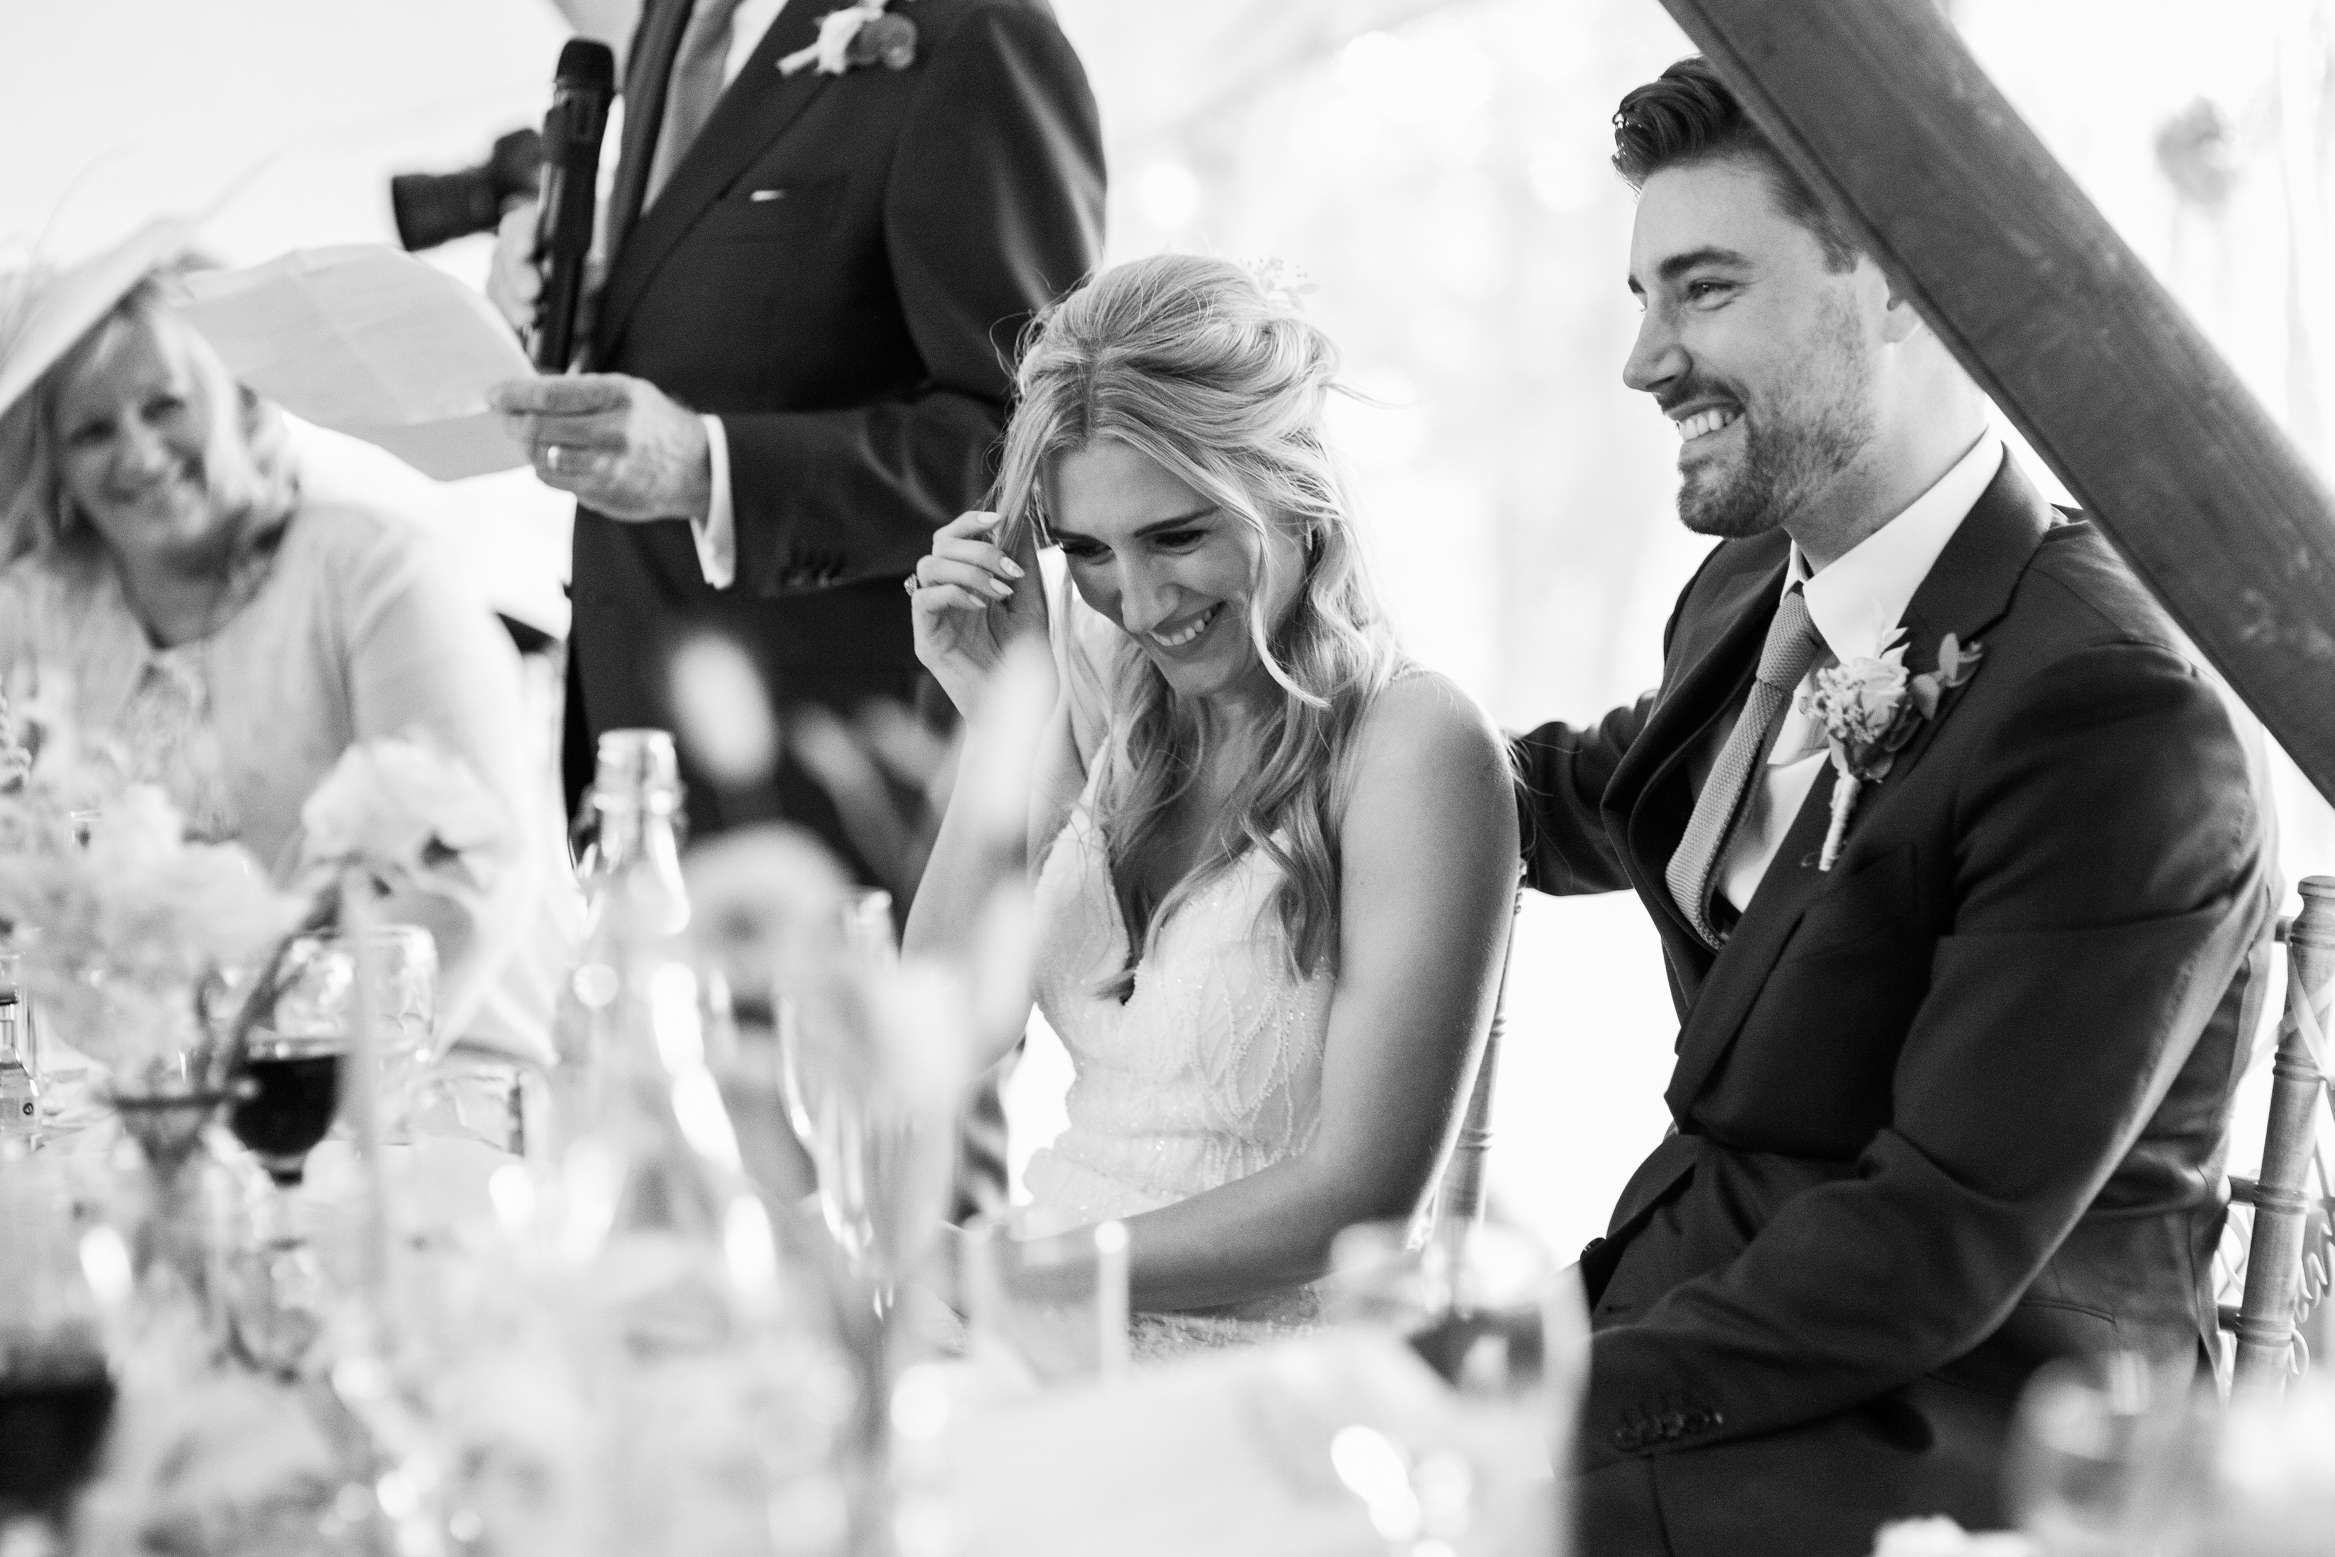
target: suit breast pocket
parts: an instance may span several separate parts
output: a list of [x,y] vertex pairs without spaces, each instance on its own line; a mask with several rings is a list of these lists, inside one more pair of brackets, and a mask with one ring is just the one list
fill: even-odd
[[757,178],[749,174],[722,197],[706,215],[701,230],[706,240],[717,243],[752,243],[822,230],[833,221],[843,195],[843,174],[804,178]]
[[1914,845],[1906,842],[1863,862],[1854,873],[1837,882],[1807,907],[1778,960],[1778,966],[1855,948],[1898,932],[1914,916],[1917,894]]

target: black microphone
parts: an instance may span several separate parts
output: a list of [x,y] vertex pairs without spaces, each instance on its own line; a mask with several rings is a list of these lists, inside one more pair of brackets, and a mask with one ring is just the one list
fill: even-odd
[[598,160],[615,86],[614,58],[608,45],[578,38],[564,45],[556,70],[552,103],[544,121],[537,255],[544,282],[535,315],[533,360],[540,371],[560,373],[568,367],[595,222]]

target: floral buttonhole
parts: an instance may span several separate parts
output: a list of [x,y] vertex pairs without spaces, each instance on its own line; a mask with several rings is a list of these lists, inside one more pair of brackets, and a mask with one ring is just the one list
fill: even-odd
[[1828,872],[1838,859],[1848,825],[1864,785],[1882,781],[1923,723],[1936,717],[1944,691],[1963,685],[1974,675],[1983,651],[1979,643],[1961,644],[1951,632],[1940,640],[1936,670],[1910,676],[1903,666],[1902,627],[1878,656],[1860,656],[1817,672],[1812,687],[1800,696],[1800,711],[1824,729],[1838,778],[1832,794],[1828,829],[1816,864]]
[[854,4],[823,15],[815,42],[779,60],[778,67],[788,77],[814,65],[820,74],[841,75],[851,69],[880,63],[890,70],[904,70],[915,62],[918,34],[914,23],[887,10],[888,0],[859,0]]

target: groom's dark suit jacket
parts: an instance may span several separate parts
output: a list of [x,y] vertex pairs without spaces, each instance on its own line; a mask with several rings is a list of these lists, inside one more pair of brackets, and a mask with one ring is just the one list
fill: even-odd
[[1701,778],[1746,692],[1789,560],[1782,533],[1716,546],[1675,608],[1660,689],[1590,729],[1549,725],[1519,740],[1530,884],[1555,893],[1635,888],[1658,923],[1682,1026],[1667,1101],[1677,1126],[1637,1171],[1582,1267],[1593,1299],[1592,1365],[1577,1486],[1588,1554],[1864,1556],[1882,1519],[1944,1512],[1975,1528],[2004,1524],[1999,1460],[2016,1391],[2044,1360],[2115,1348],[2189,1359],[2213,1333],[2210,1257],[2224,1215],[2223,1140],[2229,1101],[2260,994],[2268,917],[2262,830],[2243,752],[2216,692],[2187,662],[2167,621],[2091,524],[2055,517],[2007,459],[1906,611],[1909,671],[1933,669],[1944,633],[1983,649],[1978,667],[1857,804],[1842,855],[1828,874],[1815,868],[1835,778],[1828,762],[1731,938],[1715,956],[1692,934],[1663,883]]
[[[671,650],[692,632],[719,628],[747,647],[785,702],[815,701],[847,712],[869,696],[909,697],[920,682],[901,579],[930,547],[933,529],[981,501],[1004,420],[1017,335],[1031,313],[1082,278],[1099,259],[1104,178],[1097,112],[1079,63],[1043,0],[917,0],[894,8],[919,31],[914,64],[782,75],[776,63],[813,40],[833,0],[790,0],[651,205],[641,201],[690,0],[649,0],[627,57],[623,144],[609,209],[611,266],[599,296],[587,365],[642,377],[694,410],[723,418],[736,518],[738,581],[724,592],[705,584],[686,521],[628,524],[580,511],[574,528],[568,770],[571,798],[589,780],[593,738],[610,727],[675,725],[667,680]],[[850,853],[831,804],[791,763],[779,774],[778,806]],[[703,833],[736,821],[682,745],[692,824]]]

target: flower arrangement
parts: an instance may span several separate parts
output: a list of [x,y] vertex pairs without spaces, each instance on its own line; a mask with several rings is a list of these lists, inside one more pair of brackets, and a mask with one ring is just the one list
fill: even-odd
[[189,842],[179,815],[159,789],[131,784],[110,795],[94,817],[72,802],[94,798],[83,785],[45,785],[38,767],[32,780],[0,801],[0,920],[23,951],[25,975],[36,997],[62,1020],[76,1046],[123,1076],[183,1061],[203,1040],[188,1028],[195,999],[222,969],[248,964],[289,932],[300,917],[300,901],[278,890],[248,853],[236,845]]
[[356,871],[377,895],[415,887],[473,906],[494,883],[492,856],[508,827],[501,804],[466,765],[418,732],[350,746],[302,806],[301,882],[318,885]]
[[476,911],[495,882],[494,856],[509,826],[501,803],[463,762],[417,730],[348,747],[302,806],[296,889],[305,900],[305,911],[291,933],[282,938],[236,1020],[237,1048],[256,1025],[270,1018],[294,981],[290,954],[296,938],[341,927],[353,901],[373,902],[405,889],[431,893]]
[[1817,672],[1812,687],[1801,696],[1801,713],[1823,727],[1838,776],[1832,795],[1828,828],[1817,867],[1828,872],[1837,861],[1862,786],[1883,780],[1923,722],[1935,718],[1944,692],[1965,684],[1975,672],[1983,651],[1977,643],[1962,645],[1951,632],[1941,639],[1935,671],[1909,675],[1904,665],[1903,629],[1898,630],[1876,656],[1859,656]]
[[814,43],[779,60],[777,68],[790,77],[814,65],[820,74],[842,75],[852,68],[880,63],[892,71],[904,70],[915,62],[918,33],[914,23],[887,10],[888,0],[857,0],[854,4],[824,14]]

